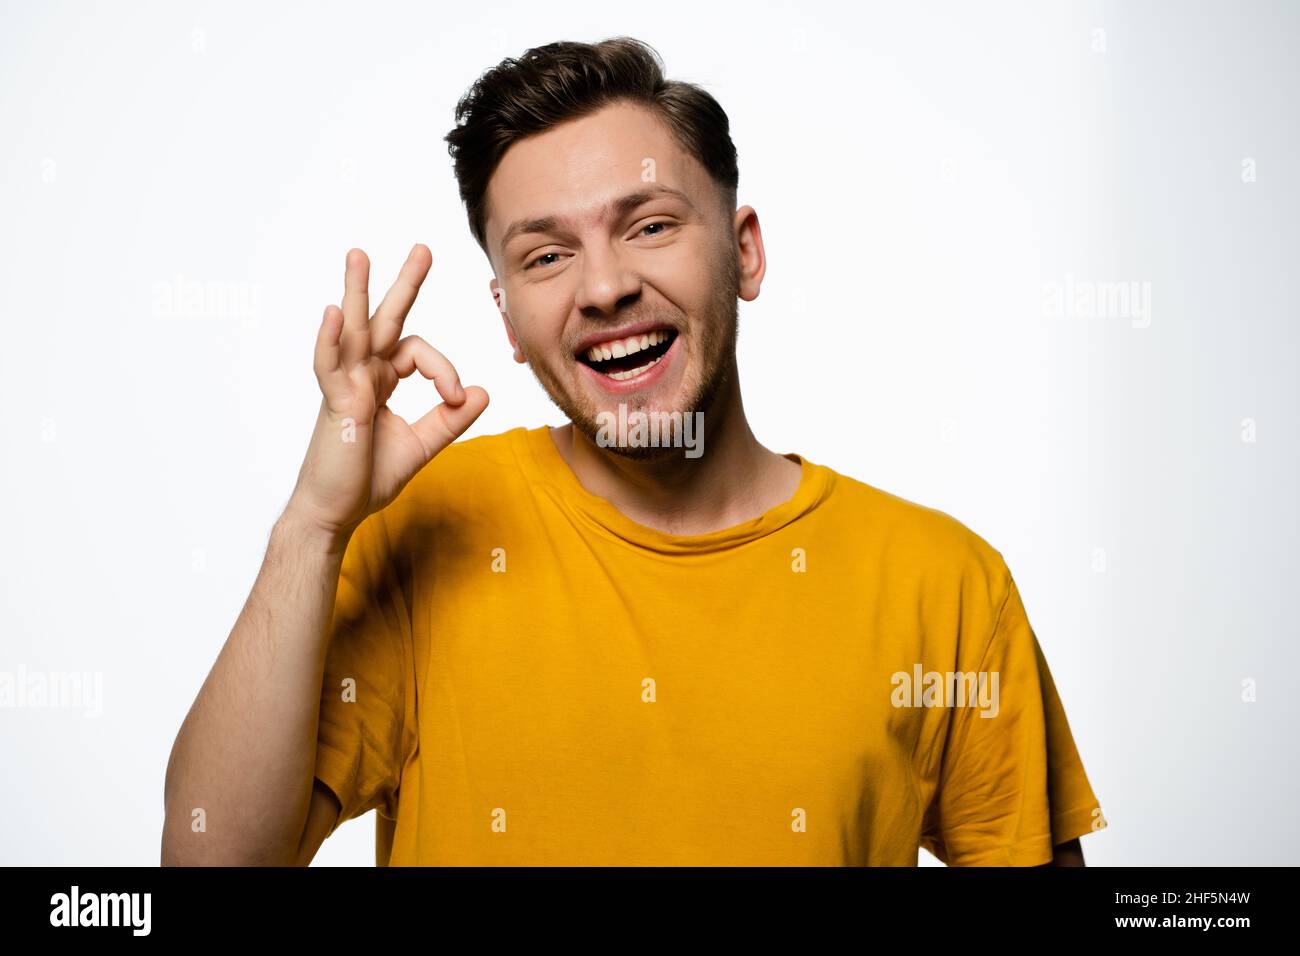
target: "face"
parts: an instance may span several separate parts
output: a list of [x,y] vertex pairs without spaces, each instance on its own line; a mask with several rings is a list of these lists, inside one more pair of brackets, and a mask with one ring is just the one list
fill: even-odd
[[[619,103],[512,144],[489,181],[485,238],[496,276],[490,283],[518,361],[527,362],[545,390],[577,428],[595,444],[602,411],[617,415],[620,403],[630,412],[706,412],[733,379],[738,298],[756,298],[764,266],[756,215],[748,207],[732,213],[722,207],[722,192],[699,162],[679,147],[655,114],[631,103]],[[610,448],[636,459],[674,453],[669,448]]]

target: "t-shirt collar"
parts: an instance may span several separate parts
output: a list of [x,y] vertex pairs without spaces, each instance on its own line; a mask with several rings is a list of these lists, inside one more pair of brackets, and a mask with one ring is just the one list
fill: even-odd
[[609,501],[588,491],[581,483],[556,446],[547,425],[531,429],[519,428],[514,430],[521,452],[521,459],[536,479],[552,493],[557,503],[596,531],[633,547],[663,554],[699,554],[727,550],[761,538],[782,528],[816,508],[829,494],[833,485],[834,471],[792,452],[783,456],[801,465],[801,478],[793,496],[755,518],[730,527],[698,535],[669,534],[634,521],[622,513]]

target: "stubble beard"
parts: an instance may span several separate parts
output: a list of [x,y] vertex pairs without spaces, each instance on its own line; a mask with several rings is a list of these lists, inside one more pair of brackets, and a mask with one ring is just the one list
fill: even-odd
[[[706,315],[688,331],[699,341],[698,373],[678,409],[648,409],[644,397],[632,393],[625,400],[629,416],[633,411],[680,412],[682,417],[699,415],[696,421],[704,420],[730,381],[738,330],[738,303],[737,296],[739,269],[736,253],[733,248],[725,263],[720,281],[711,284],[716,293],[709,301]],[[591,443],[631,460],[648,461],[681,454],[681,450],[668,445],[646,446],[602,445],[598,437],[602,427],[597,420],[598,411],[588,400],[576,401],[553,370],[543,362],[536,361],[524,351],[536,379],[551,399],[570,421]]]

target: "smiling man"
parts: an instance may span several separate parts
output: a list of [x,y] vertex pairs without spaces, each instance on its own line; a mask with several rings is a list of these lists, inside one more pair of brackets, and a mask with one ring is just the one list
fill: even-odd
[[[757,216],[751,207],[735,209],[736,154],[714,143],[722,168],[713,174],[682,144],[727,134],[725,116],[711,116],[703,102],[678,107],[686,128],[677,134],[653,108],[635,100],[614,100],[587,114],[519,139],[501,156],[481,198],[476,174],[489,160],[479,139],[495,130],[479,111],[491,110],[501,80],[489,77],[468,100],[471,122],[450,134],[470,218],[496,273],[491,282],[516,359],[527,364],[571,424],[557,431],[554,441],[583,486],[641,524],[678,534],[701,534],[754,518],[794,495],[802,473],[795,460],[762,448],[745,421],[735,363],[738,299],[756,299],[766,266]],[[693,462],[673,444],[605,444],[600,417],[617,418],[630,414],[677,414],[704,421],[709,452]]]
[[[348,253],[342,307],[326,308],[314,355],[323,401],[306,459],[248,601],[177,737],[167,775],[164,863],[306,863],[339,823],[377,808],[377,862],[383,865],[915,865],[922,846],[952,865],[1082,864],[1077,838],[1104,825],[1044,657],[1002,555],[957,520],[756,440],[744,413],[736,360],[738,301],[757,298],[766,267],[757,212],[736,205],[737,165],[725,112],[705,91],[665,79],[653,50],[629,38],[538,47],[485,73],[460,103],[449,142],[471,231],[492,266],[491,286],[510,346],[569,420],[563,427],[520,428],[457,442],[487,405],[483,388],[464,388],[448,359],[401,327],[432,261],[419,244],[372,315],[365,254]],[[444,402],[410,425],[385,407],[398,381],[416,371],[433,380]],[[201,806],[207,828],[189,825]]]

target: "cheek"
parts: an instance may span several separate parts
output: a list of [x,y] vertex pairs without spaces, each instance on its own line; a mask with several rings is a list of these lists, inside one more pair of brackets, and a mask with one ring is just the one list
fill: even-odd
[[688,248],[683,245],[680,249],[662,250],[653,261],[644,263],[640,273],[646,284],[654,288],[659,296],[692,318],[702,316],[719,293],[719,272],[713,258],[694,247]]
[[513,332],[522,349],[527,355],[540,357],[548,361],[558,352],[560,337],[564,327],[566,313],[553,302],[543,297],[522,292],[515,292],[507,300],[507,310]]

